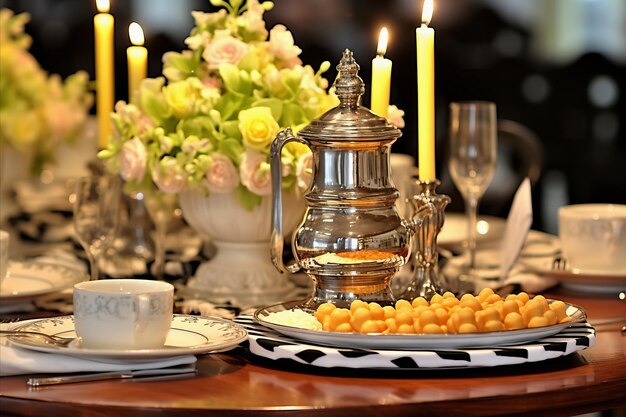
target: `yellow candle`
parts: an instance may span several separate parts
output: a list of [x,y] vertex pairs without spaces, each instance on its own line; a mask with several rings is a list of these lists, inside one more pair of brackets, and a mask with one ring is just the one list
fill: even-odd
[[433,0],[425,0],[422,15],[422,26],[416,29],[418,93],[418,156],[419,178],[423,181],[432,181],[436,179],[435,168],[435,133],[434,84],[434,30],[428,27],[432,16],[433,8]]
[[111,125],[110,114],[113,110],[114,104],[114,19],[109,13],[109,0],[96,0],[96,2],[99,13],[94,16],[95,46],[96,101],[99,136],[99,146],[106,149],[111,130]]
[[391,60],[383,57],[387,49],[388,37],[388,31],[384,26],[380,31],[377,51],[377,55],[372,62],[372,77],[371,100],[371,111],[380,116],[386,118],[388,114],[390,91],[390,87],[392,64]]
[[129,25],[129,35],[132,45],[127,50],[128,77],[129,97],[130,102],[134,92],[138,90],[142,80],[146,78],[147,74],[147,49],[142,46],[144,43],[144,36],[143,31],[140,25],[134,22]]

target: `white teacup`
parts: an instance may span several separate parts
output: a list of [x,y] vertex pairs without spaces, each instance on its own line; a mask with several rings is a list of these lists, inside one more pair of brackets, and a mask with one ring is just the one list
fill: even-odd
[[571,271],[575,273],[608,274],[626,274],[626,205],[602,204],[582,204],[560,207],[559,212],[559,235],[563,254]]
[[153,349],[163,347],[172,323],[174,287],[167,282],[135,279],[107,279],[103,280],[82,282],[75,285],[73,294],[75,330],[85,348],[96,349]]
[[0,284],[5,277],[6,277],[8,268],[9,256],[9,241],[10,237],[9,233],[3,230],[0,230]]

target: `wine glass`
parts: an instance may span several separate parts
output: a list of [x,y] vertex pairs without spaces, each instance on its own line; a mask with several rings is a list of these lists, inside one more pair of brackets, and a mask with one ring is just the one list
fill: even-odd
[[166,252],[166,242],[168,233],[171,229],[177,217],[176,210],[178,206],[178,194],[166,193],[155,188],[144,192],[144,200],[147,211],[154,224],[154,233],[153,238],[155,248],[153,274],[159,280],[163,280],[165,274]]
[[88,176],[77,179],[74,200],[73,220],[76,237],[85,251],[90,265],[90,280],[96,280],[100,278],[100,272],[98,266],[101,256],[108,246],[114,239],[118,220],[121,191],[121,180],[114,176],[105,175],[101,176]]
[[450,103],[450,151],[449,166],[451,177],[464,199],[468,223],[467,242],[466,242],[469,258],[468,271],[476,269],[476,228],[478,203],[492,180],[496,166],[497,144],[497,128],[496,107],[494,103],[482,101],[468,101]]

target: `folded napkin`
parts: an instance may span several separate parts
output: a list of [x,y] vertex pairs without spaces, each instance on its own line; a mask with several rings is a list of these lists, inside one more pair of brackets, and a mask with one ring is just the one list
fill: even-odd
[[[552,258],[555,253],[553,246],[554,239],[548,235],[530,230],[533,219],[532,201],[530,180],[525,178],[516,192],[506,224],[505,230],[499,250],[500,254],[500,285],[518,284],[525,292],[538,293],[558,284],[557,280],[545,276],[541,276],[531,271],[523,264],[519,262],[520,256],[532,256],[538,258],[543,257]],[[548,243],[542,246],[536,243]]]
[[[187,355],[155,360],[142,359],[135,362],[126,361],[122,362],[113,360],[107,363],[106,358],[95,360],[70,356],[62,354],[40,352],[11,345],[7,338],[3,336],[0,340],[0,376],[7,376],[25,374],[54,373],[97,372],[122,371],[165,368],[179,365],[195,363],[198,359],[193,355]],[[10,329],[16,325],[0,324],[0,329]]]
[[524,245],[533,220],[532,200],[531,191],[530,180],[525,178],[516,192],[513,201],[506,223],[505,230],[502,240],[500,260],[500,271],[502,279],[506,279],[510,271],[518,257]]

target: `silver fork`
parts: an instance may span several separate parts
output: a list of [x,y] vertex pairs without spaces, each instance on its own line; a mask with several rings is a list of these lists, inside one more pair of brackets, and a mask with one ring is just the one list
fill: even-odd
[[53,335],[49,335],[44,333],[30,331],[10,330],[0,330],[0,336],[9,336],[22,338],[39,338],[47,344],[56,346],[61,347],[65,347],[77,339],[73,338],[67,338]]

